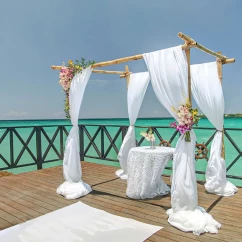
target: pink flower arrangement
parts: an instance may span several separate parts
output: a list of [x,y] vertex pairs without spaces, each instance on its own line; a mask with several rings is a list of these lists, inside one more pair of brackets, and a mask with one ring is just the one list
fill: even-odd
[[196,124],[197,126],[199,119],[198,114],[198,110],[196,109],[192,109],[190,104],[187,100],[187,103],[184,105],[179,106],[179,108],[177,109],[173,108],[173,111],[176,112],[177,116],[177,121],[179,122],[174,122],[170,124],[170,127],[176,128],[181,134],[185,135],[185,140],[188,142],[190,142],[190,132],[192,128],[192,126]]
[[60,81],[59,82],[59,83],[62,87],[65,92],[67,92],[70,88],[71,82],[73,78],[74,74],[74,72],[73,68],[63,67],[62,68],[59,74]]

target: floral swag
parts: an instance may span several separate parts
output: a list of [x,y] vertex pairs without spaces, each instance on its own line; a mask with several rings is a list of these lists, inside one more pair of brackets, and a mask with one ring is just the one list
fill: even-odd
[[69,109],[70,109],[69,102],[69,93],[72,79],[76,74],[81,72],[82,70],[95,63],[95,61],[85,61],[84,57],[83,59],[82,57],[81,61],[75,60],[75,64],[73,61],[74,60],[70,60],[69,59],[67,67],[63,62],[63,64],[59,74],[59,83],[62,87],[64,92],[65,92],[65,101],[64,99],[65,104],[64,109],[66,116],[66,118],[70,118]]

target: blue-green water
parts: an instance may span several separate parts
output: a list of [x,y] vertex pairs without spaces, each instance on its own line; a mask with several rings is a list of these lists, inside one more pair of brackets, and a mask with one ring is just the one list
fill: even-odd
[[[70,120],[66,119],[62,120],[61,119],[55,120],[51,119],[53,120],[0,120],[0,128],[3,127],[7,127],[30,126],[34,126],[55,125],[69,125],[71,124]],[[169,124],[174,121],[173,120],[172,118],[139,118],[141,119],[137,119],[136,124],[138,126],[169,126]],[[117,125],[129,125],[129,120],[127,119],[81,119],[83,120],[79,120],[79,124],[94,124],[98,125],[101,124],[106,125],[104,124]],[[224,127],[227,128],[242,128],[242,118],[225,118],[224,121]],[[202,118],[199,122],[198,128],[199,127],[213,127],[211,123],[205,118]]]
[[[0,140],[6,129],[3,127],[17,127],[17,131],[23,139],[26,142],[33,128],[27,128],[24,126],[66,125],[70,125],[70,120],[17,120],[15,121],[0,121]],[[92,119],[90,120],[79,120],[79,124],[94,125],[118,125],[116,126],[125,125],[129,125],[128,119]],[[165,119],[150,118],[145,119],[138,119],[136,123],[137,126],[168,126],[174,119],[163,118]],[[226,163],[227,167],[237,157],[239,153],[233,146],[226,136],[225,139]],[[10,135],[9,133],[0,144],[0,154],[8,161],[10,161]],[[197,137],[197,142],[200,143],[206,142],[214,132],[214,130],[201,130],[197,129],[195,130]],[[225,128],[242,128],[242,118],[225,118],[225,122],[224,124]],[[236,143],[239,149],[242,149],[242,130],[226,130]],[[242,176],[242,158],[239,158],[232,168],[228,172],[229,175]],[[14,146],[14,159],[16,160],[23,147],[21,141],[17,138],[16,134],[13,134]],[[18,161],[18,165],[33,163],[33,159],[26,150]],[[157,129],[165,140],[169,140],[174,132],[174,129],[166,128]],[[8,170],[14,173],[19,173],[34,170],[36,169],[36,165],[32,166]],[[34,156],[36,156],[36,136],[34,134],[28,145]],[[85,158],[86,162],[87,161],[117,166],[119,166],[118,162],[103,161],[95,159]],[[205,171],[207,162],[205,159],[196,161],[196,170]],[[42,141],[42,155],[44,155],[49,143],[43,133],[41,137]],[[43,127],[49,137],[51,140],[56,130],[56,127]],[[207,127],[211,128],[213,127],[207,119],[201,119],[199,123],[199,127]],[[52,147],[44,160],[58,159]],[[107,129],[112,138],[114,137],[119,128],[119,127],[107,127]],[[87,129],[91,136],[93,136],[99,126],[87,126]],[[117,159],[117,155],[113,147],[107,157],[108,158],[113,159]],[[52,166],[61,165],[62,161],[58,161],[56,162],[48,163],[43,165],[44,168]],[[57,147],[57,150],[60,150],[60,137],[58,134],[53,144]],[[93,156],[98,156],[95,150],[92,146],[86,155]],[[95,138],[95,143],[99,149],[100,148],[101,140],[100,134]],[[120,134],[115,143],[118,149],[120,148],[122,139]],[[104,150],[106,151],[110,144],[110,142],[105,134],[105,141]],[[138,140],[141,138],[139,134],[141,130],[145,130],[145,128],[136,128],[136,136]],[[85,148],[90,141],[85,133],[84,138]],[[242,182],[231,178],[232,182],[238,185],[242,185]],[[6,166],[0,156],[0,168],[5,167]],[[204,180],[204,175],[197,175],[198,180]],[[172,143],[172,147],[175,146],[178,136],[177,136]],[[150,145],[145,140],[142,145]],[[169,169],[164,173],[170,174]],[[169,162],[168,166],[172,166],[172,162]],[[71,127],[65,127],[69,131]],[[65,135],[63,139],[67,139]],[[210,149],[210,144],[207,148]]]

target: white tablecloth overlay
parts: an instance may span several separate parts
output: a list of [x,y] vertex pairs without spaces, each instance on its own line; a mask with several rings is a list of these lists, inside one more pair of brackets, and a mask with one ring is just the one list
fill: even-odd
[[144,147],[136,147],[131,149],[128,156],[128,175],[127,188],[126,195],[131,198],[135,199],[139,199],[152,198],[159,195],[164,195],[170,192],[170,188],[165,184],[161,176],[165,167],[167,163],[172,157],[174,152],[174,148],[164,147],[156,147],[156,149],[150,149],[150,147],[142,146]]

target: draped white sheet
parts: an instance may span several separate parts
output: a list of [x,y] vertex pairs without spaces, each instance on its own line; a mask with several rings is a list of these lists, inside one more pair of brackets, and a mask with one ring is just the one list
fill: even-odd
[[85,195],[92,191],[91,187],[87,184],[82,181],[82,175],[80,159],[79,148],[79,135],[78,122],[79,112],[83,97],[85,89],[90,77],[92,70],[90,66],[82,71],[82,73],[79,73],[74,76],[71,84],[69,96],[70,110],[71,122],[73,126],[70,132],[66,141],[66,145],[65,150],[63,164],[63,174],[66,181],[61,185],[57,189],[57,193],[62,195],[69,199],[75,199]]
[[118,157],[120,163],[121,169],[120,169],[116,171],[116,175],[122,179],[127,179],[127,164],[128,154],[130,149],[136,146],[135,131],[134,125],[138,116],[143,100],[146,91],[150,80],[148,72],[141,72],[143,73],[139,73],[131,74],[128,89],[127,100],[128,106],[128,110],[130,125],[126,134],[119,152]]
[[197,65],[191,65],[192,88],[192,92],[195,100],[199,107],[209,120],[215,127],[218,131],[216,133],[211,146],[210,155],[206,171],[206,182],[205,187],[208,192],[223,196],[233,196],[238,190],[231,182],[227,181],[226,174],[226,167],[225,160],[221,157],[222,143],[222,131],[224,123],[224,98],[223,93],[222,86],[219,79],[217,71],[217,65],[215,61],[210,63],[206,63]]
[[0,241],[3,242],[139,242],[144,241],[164,227],[161,227],[143,223],[130,218],[121,217],[87,205],[79,201],[73,204],[33,219],[0,231]]
[[[195,133],[191,130],[191,142],[186,142],[182,135],[178,140],[173,158],[173,170],[171,194],[171,202],[172,208],[167,211],[169,218],[167,222],[183,231],[192,231],[194,234],[199,235],[204,232],[217,233],[221,225],[213,219],[211,215],[207,214],[203,208],[198,207],[197,188],[195,170],[195,146],[196,138]],[[156,95],[159,100],[171,114],[175,118],[177,119],[176,114],[172,112],[172,106],[176,108],[185,103],[188,96],[188,82],[187,63],[182,50],[181,46],[176,47],[150,53],[144,54],[144,59],[150,75],[152,85]]]

